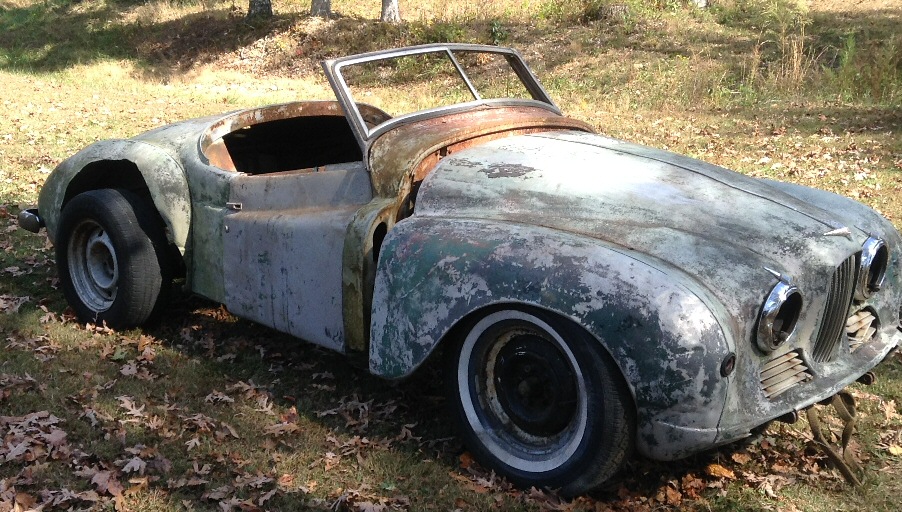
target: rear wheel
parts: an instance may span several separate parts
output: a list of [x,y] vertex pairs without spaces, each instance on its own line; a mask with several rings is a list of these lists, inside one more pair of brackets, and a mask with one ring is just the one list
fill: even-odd
[[162,226],[153,209],[135,193],[116,189],[101,189],[85,192],[76,196],[63,208],[57,233],[56,255],[61,283],[65,296],[81,321],[100,323],[105,322],[113,328],[134,327],[147,321],[162,301],[171,279],[165,257],[167,244]]
[[450,401],[464,440],[480,461],[522,486],[561,488],[565,494],[578,494],[596,487],[615,474],[632,449],[634,426],[628,393],[617,368],[599,343],[571,324],[540,312],[509,309],[489,313],[473,324],[455,349],[449,352],[447,381]]

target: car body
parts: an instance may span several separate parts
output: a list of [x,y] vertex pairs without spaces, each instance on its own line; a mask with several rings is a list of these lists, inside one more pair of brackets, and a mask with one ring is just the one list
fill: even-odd
[[[797,185],[753,178],[693,159],[596,134],[588,124],[563,116],[514,49],[448,43],[369,53],[323,63],[338,101],[307,101],[250,109],[173,124],[128,139],[96,142],[58,165],[41,190],[38,210],[24,211],[19,223],[34,230],[45,224],[56,249],[64,291],[81,318],[121,326],[139,324],[158,311],[170,279],[184,276],[184,289],[225,304],[232,313],[340,352],[367,354],[371,373],[394,380],[410,375],[442,345],[452,412],[465,440],[480,460],[522,485],[558,487],[571,494],[591,489],[612,476],[634,449],[651,458],[669,461],[743,438],[758,427],[825,400],[866,374],[900,344],[900,305],[902,301],[902,239],[890,223],[868,207],[838,195]],[[404,71],[410,59],[434,75],[445,103],[398,115],[357,101],[369,85],[378,89],[386,71]],[[393,82],[407,88],[417,77],[403,76]]]

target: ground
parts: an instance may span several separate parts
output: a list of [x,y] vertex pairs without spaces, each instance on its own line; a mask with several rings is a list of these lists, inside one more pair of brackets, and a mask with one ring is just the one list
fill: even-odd
[[[596,1],[402,2],[405,24],[378,24],[378,6],[334,0],[335,19],[306,17],[306,2],[277,2],[272,22],[244,22],[241,2],[0,0],[0,351],[0,510],[33,508],[162,509],[527,510],[895,510],[902,487],[902,359],[897,354],[878,369],[876,385],[851,387],[859,405],[858,431],[851,446],[868,479],[861,491],[853,490],[814,448],[805,418],[794,425],[774,424],[754,439],[672,464],[636,460],[610,485],[588,496],[565,501],[549,490],[517,490],[474,463],[448,428],[438,365],[430,365],[408,382],[388,383],[372,378],[358,364],[232,317],[219,306],[188,296],[176,296],[165,318],[147,329],[124,332],[74,322],[60,294],[52,249],[42,235],[29,235],[14,227],[18,209],[33,204],[46,174],[62,159],[95,140],[129,136],[188,117],[301,98],[330,99],[331,93],[317,66],[321,58],[390,46],[447,40],[499,43],[520,49],[563,110],[610,135],[687,154],[744,172],[833,190],[870,204],[902,228],[902,18],[900,1],[820,1],[803,8],[794,2],[724,0],[701,12],[680,2],[628,1],[616,17]],[[823,412],[826,424],[839,431],[836,416]]]

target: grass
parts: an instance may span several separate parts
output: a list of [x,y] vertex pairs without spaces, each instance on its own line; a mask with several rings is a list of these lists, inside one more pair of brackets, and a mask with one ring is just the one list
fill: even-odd
[[854,388],[861,410],[856,441],[870,480],[861,492],[851,491],[811,448],[804,424],[771,426],[761,438],[668,465],[636,460],[609,488],[564,504],[551,493],[517,491],[470,462],[445,423],[440,371],[429,367],[409,381],[395,384],[377,380],[344,359],[235,318],[216,305],[189,297],[177,297],[167,318],[149,329],[118,333],[74,324],[58,289],[53,250],[43,237],[15,230],[15,213],[33,203],[47,173],[57,162],[95,140],[130,136],[179,119],[254,105],[332,95],[316,64],[322,58],[397,45],[449,40],[504,44],[520,48],[563,110],[615,136],[696,156],[753,175],[797,182],[850,195],[876,208],[902,229],[902,68],[898,30],[902,9],[890,0],[868,0],[851,7],[837,0],[814,3],[806,10],[788,1],[725,0],[702,12],[675,1],[504,0],[496,2],[402,2],[404,24],[377,24],[378,4],[335,0],[333,20],[306,17],[307,1],[277,1],[274,20],[249,24],[242,19],[243,2],[0,0],[0,274],[0,413],[6,419],[46,411],[57,417],[19,421],[33,441],[30,460],[0,464],[0,503],[19,492],[21,502],[58,500],[56,507],[111,508],[109,485],[126,488],[121,507],[140,510],[247,508],[294,510],[305,508],[435,510],[582,510],[686,508],[692,510],[893,510],[902,487],[902,457],[889,449],[901,445],[902,361],[898,356],[879,368],[877,385]]

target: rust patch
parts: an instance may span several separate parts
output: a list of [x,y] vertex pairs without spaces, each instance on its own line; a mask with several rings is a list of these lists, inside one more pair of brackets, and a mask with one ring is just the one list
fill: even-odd
[[[201,151],[208,159],[210,163],[225,170],[234,171],[234,165],[227,153],[222,143],[222,137],[232,132],[258,124],[285,119],[309,116],[345,116],[338,101],[308,101],[279,104],[244,110],[231,113],[214,123],[204,132],[201,142]],[[360,103],[358,107],[365,122],[370,126],[374,126],[388,120],[391,116],[377,108],[369,105]]]
[[488,108],[451,114],[408,124],[401,125],[381,135],[371,144],[369,159],[372,173],[374,192],[381,197],[398,197],[403,200],[402,190],[404,183],[421,181],[434,167],[435,163],[457,151],[493,140],[514,135],[559,130],[578,130],[592,133],[592,128],[588,124],[534,107],[506,107],[502,108]]

